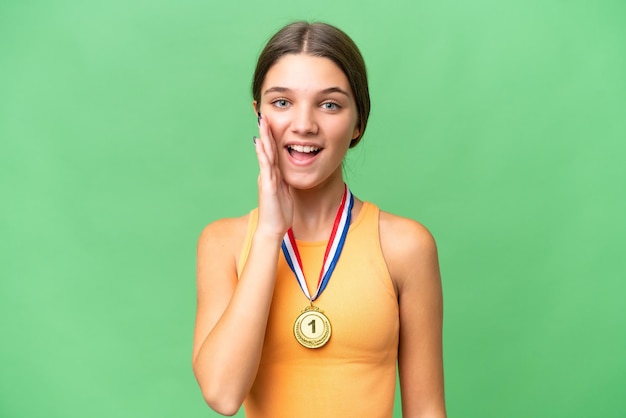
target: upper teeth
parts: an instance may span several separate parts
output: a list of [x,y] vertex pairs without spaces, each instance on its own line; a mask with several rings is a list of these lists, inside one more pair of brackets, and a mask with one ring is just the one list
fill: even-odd
[[298,152],[305,153],[315,152],[319,150],[320,148],[318,147],[302,145],[289,145],[289,148],[293,150]]

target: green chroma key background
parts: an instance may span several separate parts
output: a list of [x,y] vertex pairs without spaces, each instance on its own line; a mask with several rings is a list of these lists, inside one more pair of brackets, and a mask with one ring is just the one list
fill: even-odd
[[[191,371],[190,361],[195,302],[195,244],[203,225],[221,217],[242,215],[255,206],[257,169],[251,136],[257,132],[249,90],[255,60],[268,36],[284,24],[295,19],[324,20],[342,27],[359,44],[369,67],[373,108],[364,142],[348,155],[346,177],[356,196],[377,203],[382,209],[422,221],[438,241],[445,296],[445,365],[449,417],[626,417],[626,344],[626,220],[626,1],[491,0],[391,1],[242,2],[113,0],[105,2],[69,0],[37,1],[4,0],[0,10],[0,417],[216,417],[204,403]],[[401,416],[398,396],[395,416]]]

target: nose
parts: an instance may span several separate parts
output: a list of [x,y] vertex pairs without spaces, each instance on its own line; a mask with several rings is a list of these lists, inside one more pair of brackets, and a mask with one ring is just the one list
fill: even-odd
[[302,136],[316,134],[318,130],[318,126],[315,117],[314,110],[307,106],[302,106],[294,110],[291,126],[292,132],[296,133]]

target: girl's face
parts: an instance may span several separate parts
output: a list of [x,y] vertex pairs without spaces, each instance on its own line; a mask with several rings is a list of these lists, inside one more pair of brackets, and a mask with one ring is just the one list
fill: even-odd
[[280,58],[268,71],[261,89],[261,104],[254,104],[268,123],[278,149],[278,164],[285,181],[293,187],[307,189],[315,187],[341,176],[341,164],[352,139],[360,134],[357,126],[358,116],[355,101],[347,78],[341,69],[328,58],[311,56],[306,54],[289,54]]

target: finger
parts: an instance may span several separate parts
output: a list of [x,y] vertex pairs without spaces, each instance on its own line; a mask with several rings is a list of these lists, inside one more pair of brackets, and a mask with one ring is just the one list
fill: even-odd
[[259,122],[259,139],[258,139],[261,143],[263,152],[264,152],[270,164],[273,164],[273,161],[271,157],[271,152],[269,152],[271,149],[271,145],[268,138],[267,131],[267,127],[264,120],[264,117],[262,117]]
[[272,166],[269,161],[263,142],[258,138],[256,138],[255,145],[255,149],[259,165],[260,171],[259,175],[261,181],[266,182],[271,182],[273,177]]
[[271,165],[265,153],[259,151],[259,159],[260,169],[258,181],[259,192],[267,197],[272,196],[280,199],[280,195],[284,193],[282,185],[284,182],[279,168],[275,165]]
[[268,121],[267,116],[263,115],[260,121],[259,130],[264,146],[265,151],[271,164],[276,164],[277,158],[276,148],[276,144],[270,129]]
[[277,143],[272,134],[271,130],[268,124],[268,137],[270,140],[271,147],[272,151],[273,160],[275,164],[278,164],[278,147]]
[[267,137],[268,137],[271,149],[272,157],[272,162],[276,162],[277,160],[277,145],[270,128],[269,121],[264,117],[263,119],[265,126]]

